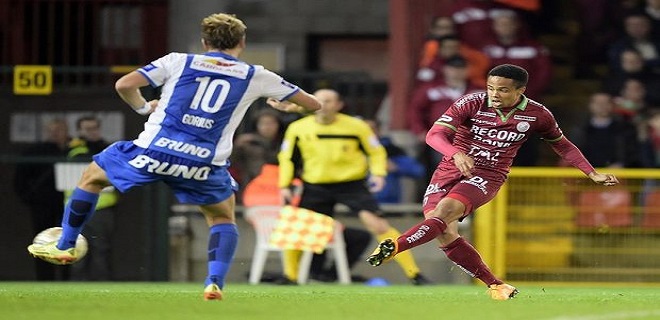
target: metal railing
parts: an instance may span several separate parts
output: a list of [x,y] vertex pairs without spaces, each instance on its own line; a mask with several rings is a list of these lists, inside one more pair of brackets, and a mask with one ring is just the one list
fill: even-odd
[[605,187],[594,184],[575,168],[543,168],[513,168],[509,179],[492,202],[478,210],[474,218],[475,243],[496,274],[513,281],[645,282],[650,283],[660,283],[660,177],[660,169],[603,169],[599,171],[615,173],[622,182],[619,186]]
[[[374,117],[386,92],[386,84],[373,80],[368,73],[359,71],[351,72],[290,71],[284,71],[280,74],[288,80],[306,90],[311,91],[321,88],[332,88],[338,90],[343,96],[346,106],[344,112],[365,117]],[[114,93],[113,87],[115,82],[119,77],[140,67],[136,65],[118,65],[114,66],[52,66],[52,94],[100,91]],[[14,84],[14,66],[0,65],[0,91],[11,91]],[[155,89],[151,94],[157,94]],[[117,99],[113,94],[112,99]]]

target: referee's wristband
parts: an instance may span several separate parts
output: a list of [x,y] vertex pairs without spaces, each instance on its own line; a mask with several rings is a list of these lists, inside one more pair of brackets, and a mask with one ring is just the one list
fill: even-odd
[[133,109],[135,112],[141,115],[148,115],[151,111],[151,106],[149,102],[145,102],[145,104],[141,107],[137,109]]

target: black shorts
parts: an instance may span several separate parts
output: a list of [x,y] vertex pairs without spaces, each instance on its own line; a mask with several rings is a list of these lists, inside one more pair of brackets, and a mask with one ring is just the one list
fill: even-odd
[[380,216],[380,208],[376,199],[372,193],[368,189],[366,180],[359,180],[350,182],[321,184],[312,184],[305,182],[303,184],[303,191],[299,206],[311,210],[331,216],[334,216],[334,206],[339,203],[347,206],[352,214],[356,214],[362,210],[370,211]]

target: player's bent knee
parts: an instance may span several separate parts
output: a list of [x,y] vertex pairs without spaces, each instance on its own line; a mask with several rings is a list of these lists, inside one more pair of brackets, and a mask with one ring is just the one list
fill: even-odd
[[431,212],[431,216],[439,218],[443,220],[444,222],[449,224],[450,222],[458,220],[459,218],[463,216],[465,209],[465,205],[461,202],[457,200],[450,198],[443,198],[438,204],[435,209]]
[[106,174],[104,170],[95,163],[93,162],[85,169],[78,183],[78,187],[82,188],[82,189],[91,191],[96,192],[96,191],[100,192],[100,190],[110,185],[109,181]]

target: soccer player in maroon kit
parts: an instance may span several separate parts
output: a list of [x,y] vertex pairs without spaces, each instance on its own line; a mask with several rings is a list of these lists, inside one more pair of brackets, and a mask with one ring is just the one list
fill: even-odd
[[537,133],[552,146],[553,150],[566,161],[579,169],[596,183],[608,186],[618,184],[615,175],[598,173],[572,142],[565,137],[550,111],[541,104],[523,95],[528,81],[528,72],[517,65],[503,64],[492,69],[487,75],[487,92],[467,94],[455,102],[435,123],[426,135],[426,143],[444,156],[433,174],[424,196],[423,209],[425,220],[406,231],[396,239],[384,239],[367,259],[372,266],[377,266],[399,253],[435,239],[440,242],[440,247],[448,257],[468,274],[486,283],[490,297],[498,301],[512,298],[519,292],[516,288],[503,282],[493,274],[472,245],[458,234],[458,223],[475,210],[494,198],[499,189],[505,181],[517,151],[532,133]]

